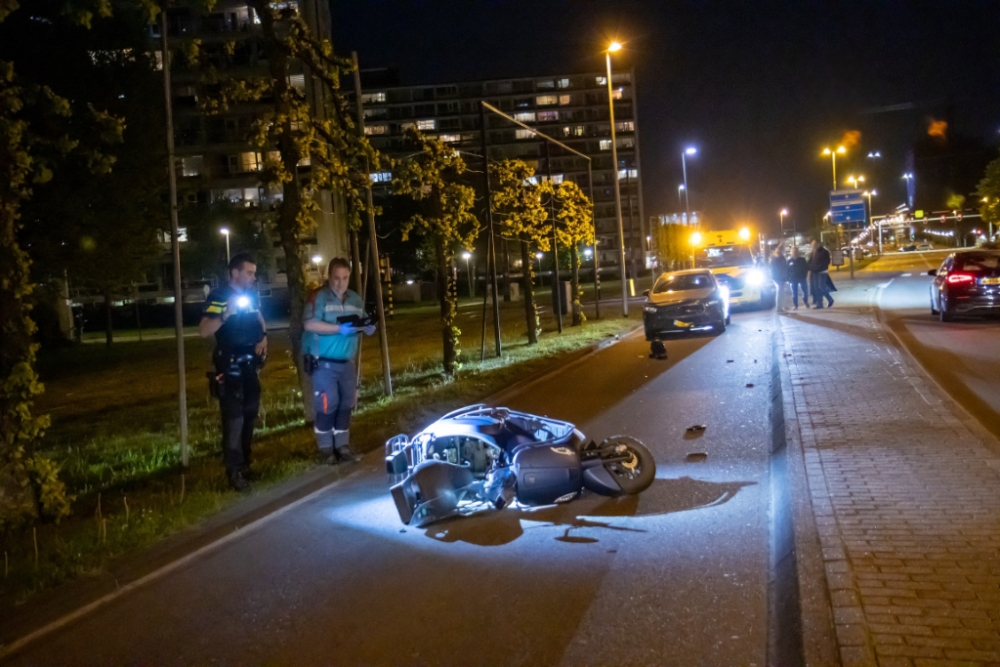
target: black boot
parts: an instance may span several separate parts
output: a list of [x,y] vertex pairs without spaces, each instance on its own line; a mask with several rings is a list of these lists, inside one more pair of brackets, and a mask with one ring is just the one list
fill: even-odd
[[336,448],[336,454],[339,459],[344,462],[355,462],[360,461],[362,457],[351,449],[349,445],[344,445]]
[[231,487],[238,492],[246,492],[250,490],[250,484],[244,475],[243,470],[237,470],[229,472],[228,479]]

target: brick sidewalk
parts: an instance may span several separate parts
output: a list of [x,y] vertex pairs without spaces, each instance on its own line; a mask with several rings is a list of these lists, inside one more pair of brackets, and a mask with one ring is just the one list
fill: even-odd
[[928,666],[1000,664],[1000,448],[981,426],[955,407],[879,325],[873,305],[877,290],[874,281],[840,282],[834,309],[790,311],[781,318],[785,358],[813,514],[822,550],[825,579],[843,665]]

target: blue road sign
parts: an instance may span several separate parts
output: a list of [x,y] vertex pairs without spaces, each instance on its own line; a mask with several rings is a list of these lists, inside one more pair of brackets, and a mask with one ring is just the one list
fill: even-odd
[[862,190],[840,190],[830,192],[830,202],[831,220],[833,224],[856,223],[862,223],[866,221],[866,207]]

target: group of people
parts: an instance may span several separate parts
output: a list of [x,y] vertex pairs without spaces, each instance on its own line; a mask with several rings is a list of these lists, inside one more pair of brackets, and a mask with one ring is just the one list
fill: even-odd
[[830,293],[837,290],[828,272],[831,261],[830,251],[819,241],[814,239],[811,244],[811,249],[808,258],[802,257],[798,247],[792,246],[790,256],[786,258],[783,244],[778,244],[770,259],[770,270],[772,278],[778,286],[777,303],[779,311],[784,309],[786,287],[791,289],[793,308],[799,309],[799,296],[801,292],[803,305],[808,309],[811,295],[814,309],[820,309],[831,306],[835,303]]
[[[250,254],[238,253],[228,264],[228,282],[212,291],[207,297],[199,328],[201,337],[215,336],[216,344],[213,353],[214,372],[209,372],[210,390],[219,399],[222,421],[222,456],[229,485],[239,491],[248,490],[251,477],[251,454],[254,426],[259,410],[261,391],[259,373],[267,354],[267,332],[256,292],[256,262]],[[357,358],[360,334],[373,335],[375,325],[366,324],[363,298],[348,288],[351,272],[350,262],[343,258],[334,258],[329,263],[326,283],[309,296],[303,314],[303,369],[311,375],[315,415],[314,430],[321,458],[330,464],[359,459],[350,446],[350,418],[357,401]]]

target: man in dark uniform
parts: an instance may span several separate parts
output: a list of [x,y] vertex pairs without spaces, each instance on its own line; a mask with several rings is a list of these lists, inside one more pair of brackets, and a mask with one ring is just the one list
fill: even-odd
[[248,476],[251,459],[251,445],[255,420],[258,414],[261,390],[258,373],[267,351],[266,326],[252,289],[255,284],[256,262],[250,254],[240,253],[232,257],[228,267],[229,282],[210,292],[198,331],[203,338],[215,334],[216,344],[213,356],[222,420],[222,446],[223,460],[230,485],[237,491],[249,490]]

